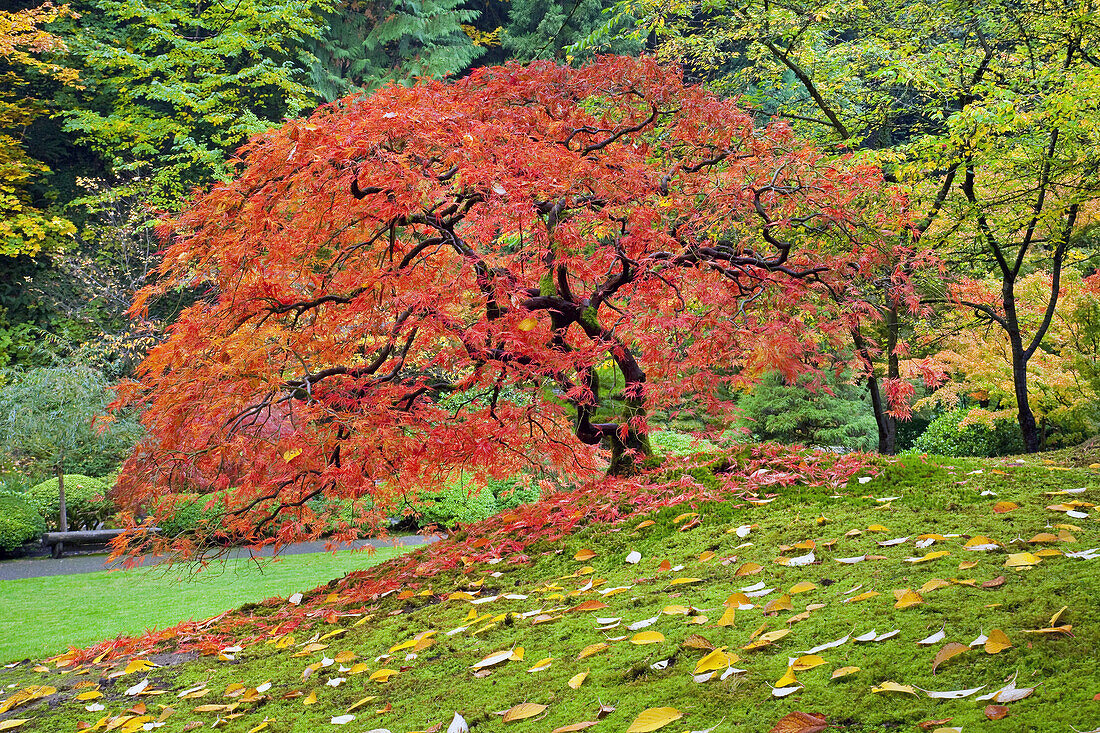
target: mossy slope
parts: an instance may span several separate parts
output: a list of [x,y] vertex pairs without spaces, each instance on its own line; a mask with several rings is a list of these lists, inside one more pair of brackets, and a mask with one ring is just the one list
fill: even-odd
[[[343,603],[355,577],[306,595],[296,627],[219,657],[152,659],[166,666],[109,677],[125,668],[125,660],[77,669],[19,665],[0,674],[3,686],[51,685],[59,692],[5,714],[29,720],[20,730],[75,731],[82,723],[107,731],[154,723],[171,707],[160,728],[165,733],[212,725],[227,731],[327,731],[385,729],[398,733],[439,730],[459,711],[475,732],[536,733],[596,718],[600,703],[616,708],[592,729],[623,732],[645,708],[672,706],[684,715],[663,730],[763,731],[793,710],[820,713],[842,731],[912,730],[921,721],[946,719],[967,731],[1088,731],[1100,726],[1100,606],[1100,561],[1059,555],[1100,546],[1100,513],[1089,506],[1072,507],[1082,518],[1049,507],[1065,502],[1100,502],[1095,473],[1040,462],[907,458],[877,465],[878,477],[840,487],[784,487],[766,504],[712,502],[671,507],[616,525],[603,525],[527,548],[530,564],[474,563],[418,580],[364,608]],[[802,688],[780,699],[771,692],[800,650],[873,630],[900,633],[881,642],[847,643],[819,653],[826,663],[795,675]],[[996,690],[1015,673],[1018,687],[1039,686],[1000,720],[988,721],[976,696]],[[709,644],[739,656],[733,666],[746,671],[699,683],[691,674]],[[932,671],[935,654],[947,642],[967,643],[998,628],[1013,645],[993,655],[978,645]],[[871,691],[887,680],[936,692],[986,686],[965,700]],[[736,611],[733,625],[717,626],[730,595],[761,582],[773,592],[749,599],[755,608]],[[652,617],[664,641],[636,645],[626,625]],[[279,602],[239,613],[242,639],[252,624],[291,608]],[[499,713],[525,701],[549,706],[536,718],[505,724]],[[915,606],[897,609],[894,591],[936,586]],[[496,652],[523,647],[524,656],[476,671],[472,666]],[[756,651],[743,648],[764,633],[789,629],[789,634]],[[1042,554],[1029,570],[1006,567],[1012,553]],[[996,549],[972,552],[963,545],[977,535],[993,539]],[[1064,606],[1058,625],[1072,625],[1068,633],[1024,633],[1045,628]],[[147,676],[154,695],[124,694]],[[943,628],[946,638],[934,646],[915,643]],[[800,582],[815,588],[790,595],[789,611],[782,596]],[[597,618],[622,618],[618,627],[598,630]],[[448,549],[443,543],[416,553],[423,560]],[[845,665],[860,670],[835,681],[829,675]],[[179,691],[202,686],[202,697],[179,698]],[[76,694],[96,689],[103,698],[77,701]],[[526,671],[548,656],[554,661],[543,671]],[[568,682],[583,671],[589,676],[574,690]],[[577,659],[584,649],[608,644],[587,658]],[[585,601],[605,602],[606,608],[583,610]],[[342,726],[331,721],[342,714],[356,717]],[[624,562],[633,550],[642,556],[637,565]],[[1028,542],[1043,532],[1055,540]],[[920,543],[921,534],[945,537]],[[870,556],[854,564],[837,559]]]

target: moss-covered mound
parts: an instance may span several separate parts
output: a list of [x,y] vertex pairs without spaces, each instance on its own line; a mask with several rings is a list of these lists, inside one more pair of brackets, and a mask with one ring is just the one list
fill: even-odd
[[681,473],[675,481],[689,501],[655,500],[644,485],[609,490],[604,504],[561,495],[493,518],[454,538],[294,598],[277,599],[218,618],[131,640],[113,640],[35,668],[31,662],[0,671],[7,699],[26,694],[3,715],[25,719],[23,730],[128,729],[162,721],[164,733],[214,726],[226,731],[445,731],[458,712],[472,731],[700,731],[765,733],[792,712],[815,713],[839,731],[917,730],[919,724],[980,731],[1089,731],[1100,725],[1096,652],[1100,647],[1100,535],[1100,486],[1093,472],[1028,460],[906,458],[869,464],[838,483],[806,479],[835,457],[803,453],[764,465],[740,457],[707,476]]

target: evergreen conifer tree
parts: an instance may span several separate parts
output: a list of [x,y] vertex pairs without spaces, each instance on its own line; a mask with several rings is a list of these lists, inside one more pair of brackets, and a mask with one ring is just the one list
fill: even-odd
[[462,25],[476,20],[479,12],[461,8],[462,0],[385,0],[367,4],[353,0],[340,4],[329,13],[326,34],[315,43],[314,53],[318,58],[311,71],[312,86],[324,97],[331,100],[356,89],[371,90],[391,81],[404,82],[420,77],[442,77],[465,69],[483,52],[463,30]]

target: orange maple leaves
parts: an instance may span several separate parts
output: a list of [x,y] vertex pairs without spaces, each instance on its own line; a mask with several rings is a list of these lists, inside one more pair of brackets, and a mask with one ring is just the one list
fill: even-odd
[[[821,305],[817,284],[849,278],[844,263],[879,258],[881,234],[905,224],[889,207],[869,209],[882,183],[870,169],[826,162],[782,125],[758,127],[750,113],[684,82],[679,72],[648,59],[606,57],[578,70],[542,63],[480,69],[460,80],[386,88],[368,97],[350,97],[256,140],[242,151],[239,178],[217,186],[160,231],[170,237],[158,285],[139,294],[134,311],[177,287],[209,287],[210,298],[183,313],[165,343],[150,352],[134,383],[121,389],[122,403],[142,403],[149,435],[125,469],[123,484],[131,508],[153,511],[183,477],[201,491],[225,490],[219,540],[277,544],[315,535],[334,522],[340,538],[383,525],[390,507],[465,470],[478,481],[527,469],[588,475],[602,467],[595,446],[612,447],[612,471],[630,472],[635,455],[645,452],[648,412],[694,402],[721,411],[714,387],[751,380],[763,368],[796,373],[842,329],[839,307]],[[195,551],[215,538],[193,537],[177,542],[176,550]],[[351,512],[321,498],[352,501]]]

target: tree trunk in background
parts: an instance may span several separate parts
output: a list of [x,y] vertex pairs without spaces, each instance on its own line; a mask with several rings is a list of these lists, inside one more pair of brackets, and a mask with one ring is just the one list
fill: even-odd
[[64,484],[64,476],[62,463],[59,461],[55,468],[56,475],[58,479],[59,497],[59,530],[63,532],[68,531],[67,511]]
[[1034,414],[1030,408],[1027,383],[1027,361],[1024,354],[1018,331],[1014,334],[1010,332],[1010,341],[1012,348],[1012,368],[1013,382],[1018,412],[1018,420],[1026,452],[1031,453],[1037,453],[1040,449],[1040,440],[1038,428]]
[[[64,453],[62,450],[55,468],[56,475],[58,479],[59,499],[59,530],[62,532],[68,532],[68,527],[67,510],[64,486],[64,481],[63,458]],[[60,557],[64,550],[64,546],[62,542],[58,542],[54,547],[52,553],[53,557]]]

